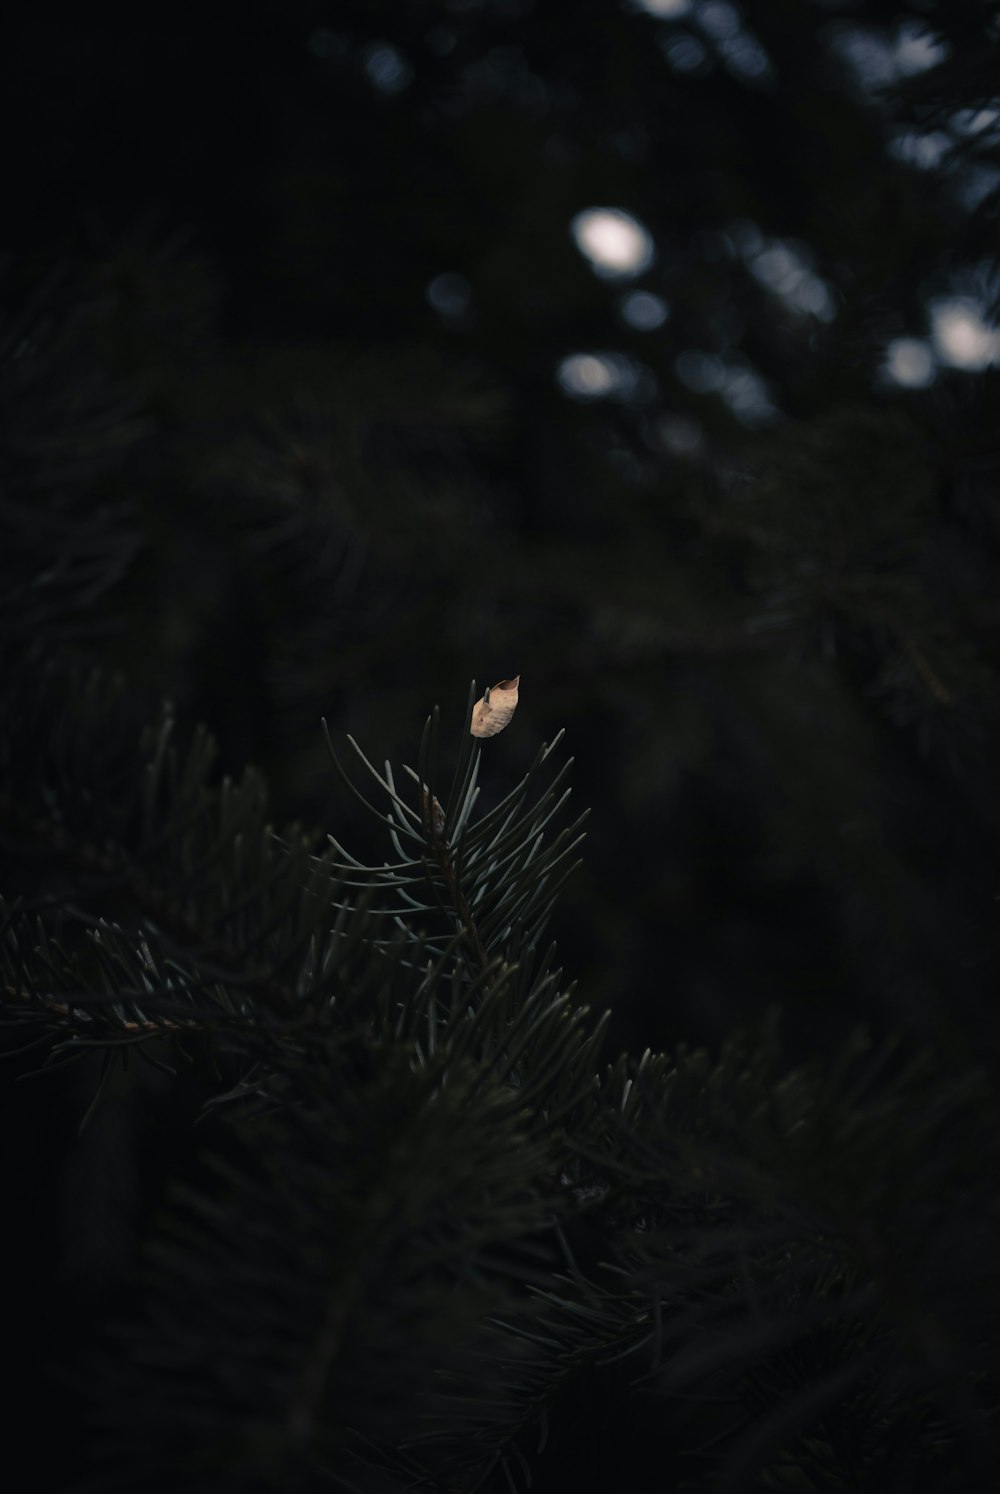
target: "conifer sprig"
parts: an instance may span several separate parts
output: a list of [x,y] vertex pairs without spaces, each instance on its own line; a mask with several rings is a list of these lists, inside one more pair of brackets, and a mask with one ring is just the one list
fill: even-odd
[[418,938],[433,957],[444,958],[462,946],[461,960],[471,959],[481,970],[497,953],[512,961],[538,944],[562,885],[573,870],[587,812],[549,838],[545,833],[566,805],[571,791],[564,785],[573,761],[567,760],[545,785],[544,778],[564,733],[542,747],[523,779],[483,816],[475,818],[482,747],[468,731],[477,689],[472,681],[461,747],[443,808],[437,793],[439,717],[436,709],[426,721],[416,769],[404,766],[404,772],[415,787],[415,799],[409,801],[397,786],[390,763],[381,774],[351,737],[349,746],[385,802],[380,808],[355,785],[338,758],[325,722],[324,732],[332,761],[351,794],[385,829],[396,860],[368,866],[348,854],[333,836],[328,837],[338,859],[333,864],[343,886],[367,889],[374,907],[408,938]]

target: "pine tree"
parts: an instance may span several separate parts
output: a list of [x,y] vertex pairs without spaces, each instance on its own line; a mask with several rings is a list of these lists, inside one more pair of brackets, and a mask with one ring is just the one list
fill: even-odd
[[[341,5],[341,28],[241,34],[288,69],[262,87],[287,143],[227,174],[255,109],[233,96],[232,135],[190,130],[206,162],[176,214],[203,218],[192,244],[143,230],[79,252],[81,231],[11,213],[15,262],[3,339],[0,524],[0,980],[13,1120],[4,1164],[9,1210],[12,1410],[37,1484],[77,1490],[553,1489],[983,1492],[994,1486],[997,1445],[996,704],[995,375],[942,374],[928,390],[889,388],[881,372],[887,343],[924,328],[926,301],[961,282],[995,310],[995,21],[987,6],[872,2],[861,7],[705,6],[665,19],[623,6],[553,42],[546,7],[466,6],[449,39],[410,11]],[[615,189],[662,248],[644,286],[672,309],[660,340],[622,321],[622,287],[595,278],[566,239],[571,214]],[[479,744],[457,702],[470,653],[525,670],[526,698],[504,738]],[[902,24],[942,49],[922,75],[865,89],[839,54],[861,35],[894,43]],[[26,20],[37,46],[3,95],[19,130],[50,66],[71,68],[81,119],[110,78],[53,55],[47,22]],[[456,238],[450,214],[423,215],[429,185],[447,203],[472,200],[457,251],[473,310],[425,298]],[[571,404],[555,377],[562,358],[606,346],[617,393]],[[776,290],[788,245],[837,311],[828,322]],[[563,742],[569,742],[595,811],[581,868]],[[380,92],[376,65],[415,59],[413,92]],[[373,143],[348,160],[330,146],[359,118]],[[227,27],[206,42],[222,88],[235,42]],[[100,206],[115,227],[135,209],[132,178]],[[745,69],[750,44],[781,74],[781,92]],[[578,1002],[549,942],[552,929],[590,1007]],[[67,131],[58,125],[48,162],[64,172]]]
[[[789,1068],[773,1023],[723,1048],[605,1059],[601,1024],[565,987],[544,930],[580,843],[580,819],[566,823],[568,765],[555,738],[512,785],[502,782],[493,744],[470,734],[475,686],[463,720],[442,735],[437,710],[427,720],[413,767],[375,767],[358,744],[326,735],[336,779],[372,822],[367,855],[294,827],[275,833],[261,775],[218,779],[207,733],[180,740],[168,705],[143,729],[143,693],[93,669],[81,640],[106,632],[133,546],[127,510],[94,499],[133,418],[100,381],[75,390],[65,441],[33,445],[30,419],[17,426],[33,461],[8,470],[21,539],[5,613],[3,1016],[34,1064],[83,1060],[93,1104],[84,1126],[129,1091],[144,1187],[138,1255],[104,1281],[95,1320],[58,1307],[45,1365],[47,1395],[80,1407],[88,1453],[75,1487],[110,1489],[514,1488],[537,1487],[934,1490],[983,1488],[994,1446],[997,1369],[997,1098],[988,1074],[938,1051],[854,1039],[838,1057]],[[57,385],[58,355],[36,327],[30,357],[11,358],[8,390]],[[176,1116],[155,1169],[156,1112]]]
[[[121,1064],[144,1060],[171,1078],[193,1065],[206,1099],[205,1153],[189,1179],[170,1186],[130,1293],[135,1308],[68,1384],[94,1403],[100,1488],[365,1488],[521,1486],[536,1463],[540,1480],[582,1479],[596,1448],[575,1444],[581,1400],[599,1422],[607,1466],[593,1480],[652,1488],[669,1475],[694,1488],[974,1488],[991,1450],[996,1379],[996,1094],[982,1073],[942,1073],[939,1055],[874,1049],[860,1037],[834,1062],[784,1072],[774,1032],[731,1043],[717,1060],[697,1051],[599,1065],[601,1025],[572,1000],[540,939],[578,840],[577,824],[552,833],[567,797],[553,742],[518,785],[477,814],[482,747],[466,731],[447,793],[441,793],[436,716],[429,718],[408,792],[358,754],[389,857],[370,863],[270,831],[259,781],[207,787],[205,739],[178,754],[164,722],[133,755],[106,755],[115,692],[89,685],[23,745],[39,765],[49,809],[21,805],[36,850],[49,852],[60,891],[11,903],[4,918],[5,1017],[62,1058],[101,1050],[105,1085]],[[83,764],[112,771],[118,792],[73,795]]]

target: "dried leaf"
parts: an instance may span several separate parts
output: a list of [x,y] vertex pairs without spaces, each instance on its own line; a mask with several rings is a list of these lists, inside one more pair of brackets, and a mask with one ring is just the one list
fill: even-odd
[[507,726],[512,717],[518,702],[519,674],[510,679],[502,681],[485,691],[484,696],[474,705],[471,721],[471,735],[478,737],[489,737],[497,734]]

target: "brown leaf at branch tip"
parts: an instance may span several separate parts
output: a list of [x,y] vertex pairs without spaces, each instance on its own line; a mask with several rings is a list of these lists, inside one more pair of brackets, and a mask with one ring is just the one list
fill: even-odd
[[472,735],[478,737],[489,737],[497,734],[509,724],[518,703],[518,691],[520,674],[498,683],[486,691],[483,697],[478,700],[473,708],[470,730]]

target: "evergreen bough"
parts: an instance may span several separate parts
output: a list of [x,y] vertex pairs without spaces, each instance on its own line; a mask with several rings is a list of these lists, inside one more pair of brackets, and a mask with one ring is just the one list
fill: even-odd
[[[14,1047],[33,1045],[43,1065],[76,1062],[99,1080],[78,1115],[89,1128],[127,1082],[161,1119],[176,1110],[164,1176],[144,1177],[141,1261],[106,1284],[97,1344],[55,1334],[47,1355],[49,1404],[82,1409],[88,1449],[78,1487],[99,1490],[448,1490],[548,1488],[985,1491],[994,1480],[998,1391],[998,1101],[990,1075],[941,1051],[856,1038],[840,1053],[789,1069],[774,1022],[731,1040],[719,1054],[688,1050],[606,1060],[600,1023],[564,989],[545,928],[579,842],[580,824],[565,824],[566,770],[557,738],[511,788],[468,731],[473,691],[450,774],[433,713],[411,770],[379,769],[352,743],[351,797],[361,799],[382,844],[367,856],[293,826],[276,835],[261,775],[217,779],[210,735],[179,731],[168,705],[146,727],[134,686],[92,667],[92,646],[115,631],[115,598],[140,544],[119,461],[138,430],[135,411],[45,309],[9,330],[2,369],[5,424],[0,672],[0,807],[5,868],[0,930],[2,1013]],[[755,488],[768,535],[785,533],[796,483]],[[768,607],[782,602],[765,567],[758,578]],[[872,584],[866,619],[893,594]],[[837,609],[860,606],[856,587],[839,590]],[[54,1320],[73,1311],[56,1284]],[[908,638],[928,619],[915,605]],[[338,774],[346,753],[329,735]]]
[[51,892],[12,898],[3,911],[4,1017],[59,1060],[101,1051],[105,1078],[136,1057],[173,1076],[195,1068],[203,1097],[204,1152],[162,1200],[127,1313],[69,1375],[74,1395],[87,1394],[98,1489],[445,1489],[593,1486],[803,1490],[976,1488],[993,1442],[997,1362],[997,1097],[982,1074],[944,1072],[936,1054],[872,1049],[860,1035],[836,1061],[783,1072],[776,1025],[730,1043],[717,1059],[697,1050],[601,1063],[602,1023],[573,1001],[542,935],[580,839],[580,821],[559,829],[568,793],[557,738],[507,794],[495,788],[483,747],[466,730],[446,786],[435,711],[425,726],[415,769],[377,768],[351,743],[364,783],[348,776],[330,739],[336,771],[376,822],[388,855],[363,861],[340,846],[270,829],[261,780],[212,785],[207,735],[178,751],[166,715],[132,752],[109,749],[106,725],[128,706],[110,682],[77,679],[57,712],[39,699],[34,740],[22,736],[38,797],[16,806],[24,832],[51,862]]

